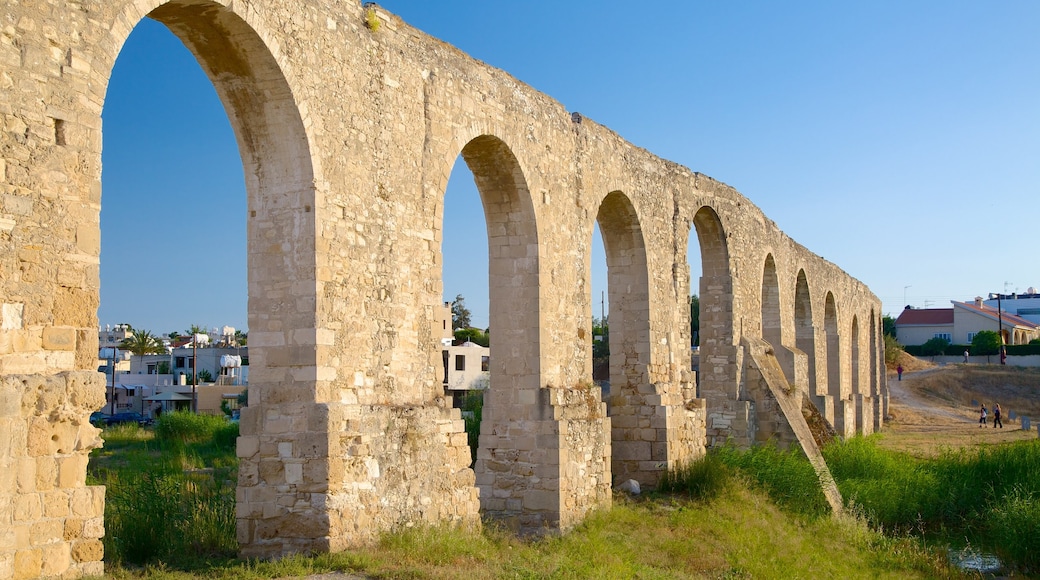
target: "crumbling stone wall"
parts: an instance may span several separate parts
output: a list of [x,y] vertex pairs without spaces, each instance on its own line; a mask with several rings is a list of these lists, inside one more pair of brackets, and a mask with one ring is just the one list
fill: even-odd
[[[147,15],[163,23],[187,45],[215,85],[238,140],[246,180],[251,366],[250,403],[241,420],[238,532],[242,555],[262,556],[350,547],[395,527],[441,521],[477,526],[481,515],[504,521],[525,533],[566,530],[596,506],[609,505],[611,482],[630,477],[652,486],[663,470],[726,440],[752,444],[766,421],[746,385],[743,337],[767,340],[794,388],[803,389],[842,435],[879,428],[887,390],[880,367],[880,302],[864,285],[787,237],[747,199],[725,184],[661,159],[512,78],[408,26],[380,8],[333,0],[84,0],[77,3],[0,1],[0,375],[5,385],[40,384],[67,389],[69,404],[55,398],[4,409],[2,426],[13,434],[0,448],[0,467],[64,465],[37,489],[0,477],[0,517],[18,529],[51,528],[64,516],[62,535],[45,548],[70,558],[43,558],[44,548],[0,532],[0,578],[38,574],[73,575],[99,571],[101,491],[84,486],[86,453],[95,442],[86,417],[103,402],[103,384],[96,377],[100,188],[101,114],[111,68],[132,28]],[[443,196],[452,167],[461,161],[472,169],[487,218],[491,296],[491,383],[476,466],[471,470],[461,416],[442,397],[436,309],[441,306]],[[609,249],[613,337],[611,406],[591,387],[590,247],[596,222]],[[692,286],[702,299],[700,376],[690,372],[688,298]],[[63,445],[35,457],[28,433],[44,421]],[[68,495],[70,517],[43,508],[43,494]],[[700,251],[704,271],[691,281],[686,257]],[[686,245],[695,230],[698,248]]]
[[104,487],[83,484],[89,451],[101,445],[100,432],[88,422],[89,414],[104,403],[102,376],[95,372],[65,372],[52,375],[5,375],[0,378],[0,531],[0,578],[28,578],[67,575],[98,575],[102,573]]

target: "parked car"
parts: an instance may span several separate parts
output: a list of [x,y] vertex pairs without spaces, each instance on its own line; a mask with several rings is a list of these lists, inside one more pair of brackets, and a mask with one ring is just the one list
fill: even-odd
[[89,420],[90,423],[96,427],[103,427],[106,423],[108,415],[99,411],[91,414]]
[[139,425],[143,426],[152,424],[152,419],[140,413],[134,412],[122,412],[111,415],[105,419],[105,425],[113,425],[129,423],[136,423]]

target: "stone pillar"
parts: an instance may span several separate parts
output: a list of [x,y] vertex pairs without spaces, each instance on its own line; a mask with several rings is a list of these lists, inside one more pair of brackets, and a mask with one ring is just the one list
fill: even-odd
[[491,389],[486,394],[477,461],[475,468],[481,508],[488,517],[523,535],[534,535],[568,529],[580,521],[592,507],[610,505],[610,419],[606,417],[606,408],[599,398],[599,388],[592,385],[580,385],[567,389],[550,387],[518,390]]
[[89,415],[104,404],[104,376],[92,371],[71,371],[52,375],[6,375],[0,378],[0,578],[70,577],[103,575],[104,486],[84,486],[90,449],[101,446],[100,431],[89,423]]

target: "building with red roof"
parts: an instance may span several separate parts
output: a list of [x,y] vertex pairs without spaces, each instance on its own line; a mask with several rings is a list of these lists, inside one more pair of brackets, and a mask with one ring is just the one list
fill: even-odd
[[945,309],[904,309],[895,322],[897,340],[904,345],[920,345],[933,338],[944,338],[955,344],[970,344],[977,333],[984,330],[997,331],[999,327],[1006,345],[1023,344],[1040,337],[1040,325],[1014,314],[991,307],[984,304],[980,297],[973,302],[950,301],[954,307]]

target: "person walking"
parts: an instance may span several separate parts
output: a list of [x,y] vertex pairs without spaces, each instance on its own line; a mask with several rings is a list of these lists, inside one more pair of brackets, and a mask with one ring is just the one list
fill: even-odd
[[903,370],[904,370],[901,364],[897,366],[897,373],[898,379],[900,382],[902,378]]
[[969,361],[969,351],[966,349],[963,354],[963,359],[964,363],[968,363]]
[[1001,418],[1001,410],[999,404],[995,404],[994,409],[993,427],[997,428],[998,424],[1001,429],[1003,428]]
[[980,409],[979,428],[984,428],[987,424],[987,410],[984,404],[982,404]]

